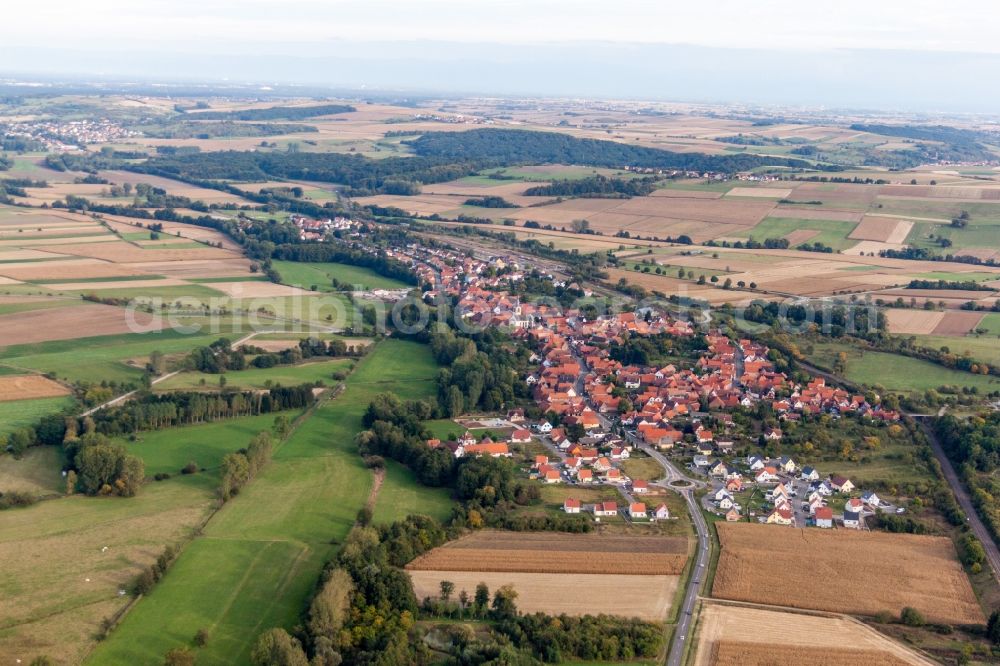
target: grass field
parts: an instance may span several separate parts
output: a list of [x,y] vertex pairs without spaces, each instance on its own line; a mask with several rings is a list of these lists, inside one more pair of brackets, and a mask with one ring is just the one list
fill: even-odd
[[331,280],[336,279],[342,283],[352,285],[361,285],[362,290],[369,289],[401,289],[410,286],[400,281],[383,276],[368,268],[336,263],[315,263],[280,261],[274,261],[273,265],[280,275],[284,284],[310,289],[315,286],[317,291],[333,291]]
[[[218,468],[224,456],[245,446],[259,431],[271,429],[277,414],[271,414],[224,420],[211,423],[173,428],[139,434],[136,441],[120,440],[128,449],[144,460],[147,478],[159,473],[179,474],[182,467],[193,461],[201,468],[205,468],[211,477],[218,479]],[[283,413],[292,421],[299,414],[299,410],[291,410]]]
[[[134,498],[97,498],[78,496],[44,501],[27,508],[5,511],[0,522],[0,558],[4,563],[0,583],[0,659],[6,663],[27,662],[43,653],[58,663],[81,663],[95,642],[101,620],[112,616],[131,600],[118,594],[120,589],[126,588],[142,568],[153,563],[166,544],[176,544],[189,537],[211,510],[213,482],[205,475],[196,475],[148,485]],[[41,454],[52,456],[55,450]]]
[[[214,635],[208,646],[197,651],[199,664],[247,663],[252,642],[261,631],[275,625],[290,627],[295,624],[322,567],[351,528],[371,489],[372,477],[357,454],[353,441],[368,402],[378,392],[391,390],[407,400],[432,394],[437,368],[426,346],[392,340],[383,342],[359,364],[342,395],[317,409],[276,452],[273,461],[241,494],[226,505],[185,552],[157,588],[128,615],[118,629],[91,655],[90,664],[156,663],[172,647],[189,644],[196,631],[204,627]],[[399,485],[394,478],[389,488]]]
[[751,230],[737,234],[742,237],[750,237],[761,242],[769,238],[781,238],[797,230],[807,229],[821,232],[809,239],[808,243],[820,242],[837,250],[842,250],[853,246],[857,242],[846,238],[857,225],[853,222],[768,217],[764,219]]
[[990,313],[985,315],[978,326],[978,328],[984,329],[989,335],[1000,335],[1000,314],[994,313]]
[[263,388],[269,386],[291,386],[307,383],[321,382],[329,387],[337,383],[332,376],[335,372],[346,371],[354,361],[350,359],[333,359],[307,362],[295,365],[280,366],[264,369],[254,368],[238,371],[228,371],[222,375],[218,374],[195,372],[182,373],[156,385],[158,391],[197,389],[205,387],[212,389],[218,389],[221,376],[225,378],[227,388]]
[[945,336],[917,335],[917,344],[934,349],[946,347],[954,354],[960,356],[968,353],[971,358],[995,365],[1000,365],[1000,341],[997,337],[1000,333],[990,335],[957,337]]
[[374,523],[389,523],[403,519],[408,515],[416,513],[428,515],[442,522],[448,519],[454,504],[447,489],[441,488],[432,488],[421,485],[412,472],[404,466],[390,459],[386,459],[385,477],[376,499],[373,518]]
[[42,417],[48,414],[56,413],[73,406],[75,402],[73,398],[67,396],[65,397],[41,398],[29,400],[23,400],[0,402],[0,435],[5,435],[19,428],[32,425]]
[[[223,319],[217,331],[213,332],[209,329],[207,319],[177,317],[181,324],[197,323],[203,326],[200,332],[190,333],[169,329],[145,333],[132,333],[8,346],[0,351],[0,365],[55,374],[57,378],[73,382],[127,381],[140,379],[142,373],[141,365],[129,365],[126,361],[147,357],[154,349],[166,354],[185,353],[198,346],[205,346],[221,337],[237,338],[251,330],[245,320]],[[236,329],[244,333],[232,333]]]
[[19,460],[9,455],[0,455],[0,492],[17,491],[30,493],[37,496],[64,492],[64,483],[61,473],[63,460],[61,448],[52,446],[36,446],[28,449]]
[[881,386],[890,390],[905,392],[922,391],[947,386],[970,386],[988,392],[1000,389],[1000,380],[994,377],[978,375],[948,369],[930,362],[883,352],[863,351],[848,346],[833,344],[816,344],[812,357],[826,367],[830,367],[836,354],[842,351],[848,354],[846,379],[871,386]]

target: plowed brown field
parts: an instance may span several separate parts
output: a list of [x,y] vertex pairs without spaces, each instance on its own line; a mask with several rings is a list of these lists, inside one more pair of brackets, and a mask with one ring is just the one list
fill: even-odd
[[897,615],[906,605],[915,608],[931,621],[956,624],[977,624],[986,621],[967,578],[957,559],[954,546],[948,538],[845,530],[828,531],[811,529],[792,530],[752,524],[718,524],[718,530],[722,549],[712,594],[720,598],[872,616],[884,610]]
[[25,375],[23,376],[0,376],[0,402],[17,400],[30,399],[67,395],[71,392],[59,383],[38,375]]
[[475,572],[574,573],[617,573],[624,572],[647,575],[678,575],[687,561],[688,542],[685,538],[667,537],[617,536],[482,531],[436,548],[407,565],[408,570],[466,571]]
[[[858,621],[846,617],[796,612],[789,612],[708,601],[702,607],[696,631],[698,640],[694,666],[708,666],[738,664],[796,666],[803,664],[827,664],[831,666],[843,664],[931,666],[932,662],[911,649],[892,640]],[[735,654],[745,654],[745,660],[733,661]],[[857,655],[840,653],[846,647]]]

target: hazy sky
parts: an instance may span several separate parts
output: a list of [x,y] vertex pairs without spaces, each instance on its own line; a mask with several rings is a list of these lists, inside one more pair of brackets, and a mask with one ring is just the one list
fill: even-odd
[[[832,3],[809,0],[709,0],[695,3],[666,0],[32,0],[4,3],[5,45],[37,44],[39,39],[85,49],[121,45],[187,49],[194,45],[213,50],[225,46],[242,49],[302,40],[306,42],[412,40],[516,43],[602,40],[618,42],[677,43],[719,47],[798,49],[858,48],[933,50],[1000,53],[1000,6],[993,0],[841,0]],[[43,29],[9,30],[19,23]]]
[[607,97],[911,110],[946,110],[1000,113],[1000,27],[1000,2],[993,0],[703,0],[697,2],[665,0],[8,0],[3,7],[4,22],[0,44],[0,77],[32,75],[126,78],[131,82],[194,81],[313,85],[326,88],[522,95]]

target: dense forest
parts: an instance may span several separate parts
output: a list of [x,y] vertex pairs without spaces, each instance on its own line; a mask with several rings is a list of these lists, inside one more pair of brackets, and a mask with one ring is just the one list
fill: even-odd
[[802,160],[741,155],[711,156],[699,153],[680,153],[604,140],[582,139],[559,133],[538,131],[497,129],[479,129],[463,132],[430,132],[408,143],[420,157],[446,157],[458,161],[475,161],[490,157],[502,165],[555,163],[604,167],[621,167],[626,165],[647,168],[675,169],[732,173],[767,166],[809,167],[809,163]]
[[372,159],[357,155],[300,152],[272,153],[229,151],[157,156],[144,163],[126,165],[130,170],[190,181],[221,179],[251,182],[273,179],[300,179],[344,184],[351,188],[350,194],[359,195],[375,193],[416,194],[416,185],[441,182],[473,174],[483,169],[523,164],[563,163],[605,167],[636,166],[654,168],[725,172],[729,173],[765,166],[810,166],[805,161],[780,158],[763,158],[750,155],[712,156],[696,153],[677,153],[607,141],[580,139],[556,133],[513,130],[485,129],[466,132],[437,132],[426,134],[410,143],[417,156]]
[[986,133],[940,125],[928,126],[906,125],[864,124],[851,124],[850,129],[886,136],[897,137],[914,141],[913,150],[901,151],[905,154],[912,154],[915,159],[959,161],[980,161],[997,159],[997,155],[986,147],[985,143],[996,143],[1000,137]]
[[1000,412],[994,412],[963,420],[948,414],[936,420],[934,426],[946,454],[953,462],[968,487],[977,511],[996,540],[1000,540],[1000,484],[995,475],[1000,467]]
[[251,121],[288,120],[297,120],[357,111],[355,107],[342,104],[328,104],[324,105],[295,107],[274,107],[238,110],[232,111],[202,111],[184,114],[192,120],[228,120]]
[[538,186],[527,189],[524,194],[528,196],[563,196],[584,197],[623,198],[649,195],[656,187],[657,179],[651,177],[631,179],[611,178],[599,175],[573,180],[558,180],[548,185]]
[[158,138],[174,138],[183,139],[192,138],[205,139],[219,137],[227,138],[240,137],[270,137],[283,134],[314,132],[319,132],[316,127],[304,125],[283,123],[239,123],[223,121],[217,122],[172,122],[150,125],[143,125],[138,127],[146,136]]

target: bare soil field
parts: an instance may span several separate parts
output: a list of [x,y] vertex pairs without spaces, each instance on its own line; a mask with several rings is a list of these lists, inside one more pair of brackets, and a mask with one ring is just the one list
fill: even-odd
[[12,250],[0,251],[0,262],[11,262],[33,260],[52,260],[68,256],[45,251],[29,249],[23,249],[19,250]]
[[423,195],[411,196],[377,195],[368,197],[361,197],[354,199],[359,205],[373,205],[399,208],[412,215],[425,215],[440,214],[454,209],[460,206],[462,202],[448,195]]
[[529,613],[541,612],[553,615],[607,614],[628,617],[635,617],[654,622],[663,621],[669,611],[680,576],[577,573],[528,573],[410,570],[409,574],[418,600],[428,597],[437,597],[440,593],[440,582],[444,579],[455,584],[456,595],[464,589],[471,597],[480,582],[486,583],[491,592],[504,585],[512,584],[518,593],[516,601],[519,610]]
[[45,283],[47,288],[57,291],[85,291],[90,292],[105,289],[130,289],[181,286],[191,284],[175,278],[164,278],[160,279],[122,280],[98,282],[83,282]]
[[84,245],[90,247],[95,247],[100,244],[104,244],[118,241],[117,237],[109,233],[101,235],[79,236],[71,236],[54,238],[16,239],[0,240],[0,248],[14,247],[35,248],[45,246],[59,246],[57,251],[69,254],[81,254],[81,252],[74,252],[70,250],[82,250],[76,245]]
[[[712,594],[719,598],[872,616],[884,610],[897,615],[906,606],[916,608],[931,622],[958,624],[982,624],[985,619],[949,538],[846,530],[787,529],[751,524],[719,523],[718,530],[722,548]],[[821,580],[836,584],[819,584]]]
[[141,248],[113,237],[115,242],[79,248],[60,248],[59,252],[91,257],[117,263],[132,263],[174,261],[183,261],[225,259],[234,259],[239,258],[238,254],[231,251],[213,248],[167,249]]
[[798,229],[784,236],[783,238],[789,241],[790,246],[797,246],[810,240],[821,233],[820,231],[808,229]]
[[763,202],[689,199],[691,198],[676,198],[665,200],[648,197],[637,197],[626,201],[614,208],[614,212],[663,217],[674,219],[693,220],[726,224],[747,225],[755,225],[774,208],[774,203],[767,201]]
[[843,250],[843,254],[852,255],[873,255],[877,256],[882,250],[900,250],[904,249],[905,245],[901,243],[889,243],[874,241],[861,241],[850,248]]
[[765,644],[722,641],[716,644],[711,663],[716,666],[796,666],[805,663],[815,666],[840,666],[844,664],[864,664],[868,666],[906,666],[915,662],[902,659],[891,653],[837,647],[820,649],[804,646],[769,646]]
[[656,198],[679,198],[702,199],[720,199],[724,193],[720,192],[664,188],[653,191],[649,196]]
[[857,209],[862,203],[865,209],[879,195],[881,187],[871,185],[841,184],[818,183],[804,183],[795,188],[793,196],[796,201],[820,200],[824,202],[824,207]]
[[214,282],[209,285],[212,289],[216,289],[231,297],[238,298],[250,298],[284,296],[315,296],[316,292],[296,287],[260,281],[236,281],[234,282]]
[[106,228],[96,224],[78,224],[69,223],[60,225],[34,226],[22,230],[22,228],[4,227],[0,228],[0,238],[6,240],[17,239],[29,241],[40,238],[42,239],[55,236],[89,235],[106,233]]
[[141,275],[140,271],[130,267],[89,258],[51,262],[17,262],[5,264],[0,264],[0,275],[24,281],[65,279],[70,280],[86,278],[122,277]]
[[603,573],[612,574],[627,571],[643,575],[679,575],[687,561],[688,543],[686,538],[660,537],[585,535],[550,533],[505,532],[488,530],[476,533],[448,543],[425,554],[407,565],[408,570],[513,572],[530,573]]
[[964,336],[977,327],[984,317],[984,313],[971,311],[951,311],[944,314],[943,318],[932,331],[932,335],[949,336]]
[[[791,666],[818,663],[836,666],[846,663],[894,666],[905,664],[916,666],[930,666],[935,663],[852,618],[772,610],[720,603],[707,602],[702,607],[696,631],[698,640],[694,666],[750,664]],[[862,653],[860,660],[817,661],[834,651],[842,650],[846,647]],[[733,651],[727,646],[742,646],[748,660],[736,662],[729,659]],[[792,661],[785,660],[785,655],[790,653],[799,657]],[[805,649],[809,654],[800,654]]]
[[608,281],[614,283],[623,278],[631,284],[638,285],[652,291],[661,291],[669,296],[674,295],[705,301],[712,305],[727,303],[735,305],[746,303],[754,299],[773,300],[766,295],[738,290],[725,290],[706,285],[700,286],[693,281],[683,280],[665,275],[656,275],[652,273],[642,273],[617,269],[606,269],[609,275]]
[[792,193],[792,189],[785,189],[769,187],[734,187],[726,193],[727,197],[776,198],[777,199],[786,198]]
[[847,238],[862,240],[867,240],[895,244],[903,243],[913,226],[912,222],[895,218],[890,218],[874,216],[865,216],[860,224],[849,234]]
[[243,257],[214,260],[149,261],[130,262],[126,265],[151,274],[165,275],[177,278],[200,278],[233,277],[234,281],[239,277],[252,275],[250,268],[251,261]]
[[927,311],[920,309],[908,309],[890,308],[885,311],[889,332],[894,334],[909,335],[924,335],[931,334],[943,320],[945,313],[941,311]]
[[[4,315],[0,316],[0,347],[11,345],[131,332],[127,312],[121,308],[96,304],[83,304]],[[135,311],[133,320],[145,330],[157,330],[163,325],[158,317]]]
[[69,389],[58,383],[40,375],[25,375],[21,376],[0,376],[0,402],[60,396],[70,394]]
[[774,210],[769,213],[768,217],[813,220],[825,220],[855,222],[861,222],[864,213],[853,211],[829,210],[816,210],[799,207],[779,205]]

